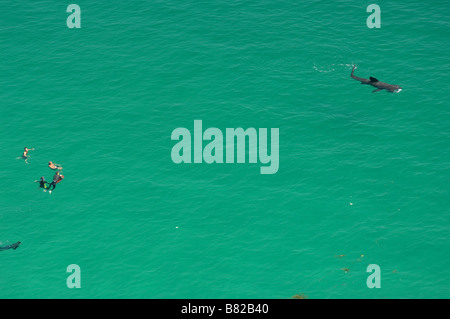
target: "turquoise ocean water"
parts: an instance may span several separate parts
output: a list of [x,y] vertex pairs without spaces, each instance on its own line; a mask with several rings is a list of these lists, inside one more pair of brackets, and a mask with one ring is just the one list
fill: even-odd
[[[0,155],[0,246],[22,241],[18,250],[0,251],[0,298],[289,298],[298,293],[313,298],[449,298],[450,229],[449,72],[450,5],[442,1],[210,1],[77,1],[81,9],[81,29],[69,29],[66,25],[68,3],[46,0],[3,1],[0,5]],[[275,175],[260,175],[260,164],[173,164],[171,132],[179,126],[193,131],[194,120],[203,120],[203,128],[279,128],[280,168]],[[371,93],[372,87],[363,86],[349,77],[352,64],[357,64],[356,75],[403,86],[401,94]],[[44,175],[50,181],[53,174],[47,167],[48,160],[62,164],[65,178],[50,195],[41,191],[33,181]],[[373,2],[381,6],[381,29],[368,29],[366,7]],[[381,289],[369,289],[366,284],[368,264],[381,266]],[[81,267],[81,289],[69,289],[66,283],[70,263]],[[27,162],[19,158],[24,146],[36,148]]]

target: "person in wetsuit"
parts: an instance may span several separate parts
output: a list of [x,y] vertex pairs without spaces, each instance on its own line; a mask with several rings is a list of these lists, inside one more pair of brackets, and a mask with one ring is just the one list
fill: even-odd
[[50,183],[47,182],[43,176],[39,179],[41,180],[35,180],[35,182],[39,182],[39,187],[44,189],[45,192],[45,189],[49,188]]
[[[53,177],[53,179],[52,183],[49,184],[48,189],[49,187],[49,192],[51,192],[55,189],[57,182],[58,182],[63,179],[62,178],[59,171],[57,171]],[[50,187],[51,187],[53,186],[53,187],[51,190]]]
[[0,247],[0,250],[14,249],[14,250],[18,248],[18,246],[22,243],[20,242],[16,242],[16,243],[2,247]]

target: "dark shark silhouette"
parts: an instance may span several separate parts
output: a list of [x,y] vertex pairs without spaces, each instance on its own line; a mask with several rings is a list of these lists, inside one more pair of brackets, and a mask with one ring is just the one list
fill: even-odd
[[351,77],[356,80],[361,82],[361,84],[367,84],[377,88],[377,89],[373,90],[372,93],[383,90],[387,90],[389,92],[393,93],[397,93],[401,91],[402,89],[401,87],[397,85],[393,85],[382,82],[381,82],[377,79],[373,77],[371,77],[368,79],[361,78],[354,75],[354,71],[356,67],[354,65],[351,73]]
[[16,242],[16,243],[2,247],[0,247],[0,250],[17,249],[21,243],[22,242]]

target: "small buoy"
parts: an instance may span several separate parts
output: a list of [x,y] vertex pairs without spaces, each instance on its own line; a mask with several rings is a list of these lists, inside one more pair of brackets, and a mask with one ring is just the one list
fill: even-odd
[[352,205],[354,204],[350,202],[350,205]]

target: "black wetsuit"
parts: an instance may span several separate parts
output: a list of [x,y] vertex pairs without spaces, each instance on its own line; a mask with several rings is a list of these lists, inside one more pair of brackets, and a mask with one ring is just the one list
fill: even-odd
[[16,243],[2,247],[0,247],[0,250],[14,249],[14,250],[18,248],[18,246],[22,243],[20,242],[16,242]]
[[52,183],[50,183],[48,188],[49,188],[50,191],[50,187],[54,186],[53,187],[51,190],[51,191],[55,189],[56,185],[57,182],[62,179],[60,175],[55,174],[53,178],[53,179]]
[[46,184],[50,185],[49,183],[44,180],[40,180],[39,182],[39,186],[40,188],[44,188],[45,189],[49,187],[50,186],[46,186]]

